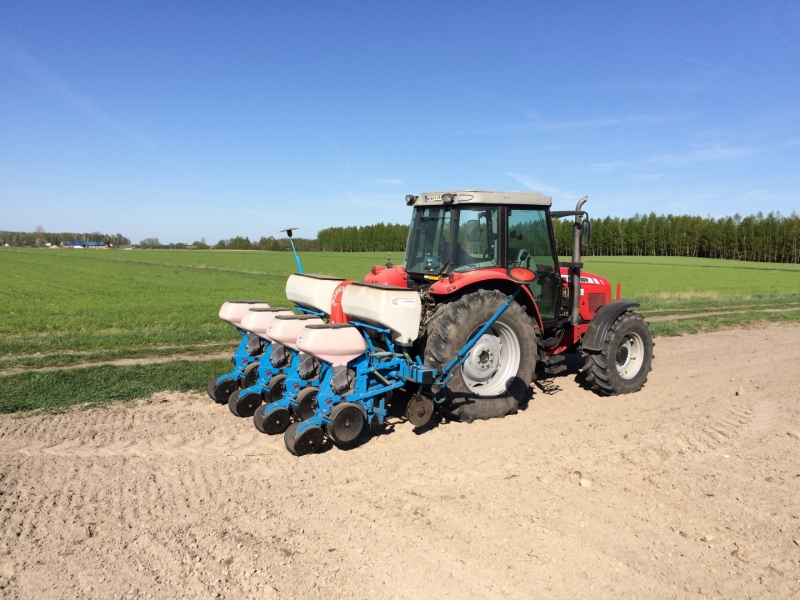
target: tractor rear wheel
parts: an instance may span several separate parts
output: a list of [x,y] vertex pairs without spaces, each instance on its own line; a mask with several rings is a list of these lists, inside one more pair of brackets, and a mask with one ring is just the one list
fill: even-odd
[[[516,412],[520,403],[530,395],[530,382],[534,379],[537,351],[537,327],[520,304],[513,302],[473,348],[464,364],[456,369],[446,391],[447,398],[443,408],[460,420],[468,422],[478,419],[499,418]],[[496,290],[478,290],[440,308],[426,325],[427,335],[424,357],[425,365],[437,369],[444,367],[479,329],[495,314],[508,297]]]
[[597,394],[610,396],[637,392],[642,388],[652,367],[653,351],[654,344],[649,326],[640,314],[628,311],[620,315],[612,325],[605,337],[602,350],[598,352],[585,352],[586,358],[584,369],[587,373],[587,382]]

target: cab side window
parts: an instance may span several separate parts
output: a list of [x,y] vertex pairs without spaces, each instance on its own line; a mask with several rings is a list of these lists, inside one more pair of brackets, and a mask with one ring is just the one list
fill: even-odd
[[489,267],[498,265],[497,257],[498,249],[497,239],[499,211],[497,207],[483,207],[479,208],[465,207],[459,211],[459,224],[456,239],[456,244],[452,254],[452,270],[461,272],[473,269]]
[[508,224],[507,264],[509,268],[522,267],[535,271],[536,279],[528,286],[538,305],[543,320],[555,318],[560,290],[560,274],[553,254],[546,213],[544,209],[509,209]]

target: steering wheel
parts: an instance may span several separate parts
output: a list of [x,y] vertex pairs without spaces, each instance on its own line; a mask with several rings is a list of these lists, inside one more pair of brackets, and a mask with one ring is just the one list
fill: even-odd
[[423,268],[432,272],[437,269],[441,267],[441,263],[438,258],[433,255],[429,253],[424,257],[423,262]]

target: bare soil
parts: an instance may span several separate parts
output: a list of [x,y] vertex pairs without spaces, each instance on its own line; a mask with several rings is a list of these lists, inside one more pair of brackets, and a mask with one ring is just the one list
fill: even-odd
[[800,597],[800,326],[775,325],[658,340],[653,372],[642,393],[603,399],[580,387],[574,371],[539,387],[527,408],[505,419],[471,424],[442,423],[418,433],[401,418],[351,451],[328,448],[316,455],[296,459],[285,450],[282,436],[270,438],[200,394],[161,394],[138,404],[53,415],[0,417],[0,597],[9,598],[569,598]]

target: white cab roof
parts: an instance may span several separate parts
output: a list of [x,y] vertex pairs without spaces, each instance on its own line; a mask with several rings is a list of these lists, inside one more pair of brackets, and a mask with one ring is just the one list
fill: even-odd
[[551,206],[553,198],[534,192],[499,192],[472,190],[451,190],[453,191],[428,192],[419,194],[411,205],[417,207],[429,205],[443,205],[442,195],[447,193],[455,195],[454,204],[477,204],[520,205]]

